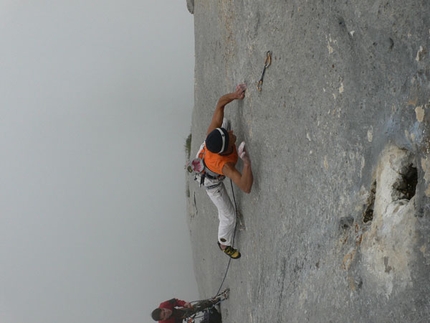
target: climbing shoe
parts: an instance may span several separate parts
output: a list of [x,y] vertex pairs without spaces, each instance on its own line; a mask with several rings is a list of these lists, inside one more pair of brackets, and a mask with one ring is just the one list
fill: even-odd
[[228,246],[222,251],[226,254],[233,259],[237,259],[241,257],[241,255],[239,251],[230,246]]
[[236,249],[230,246],[226,246],[226,248],[224,249],[222,249],[221,245],[218,241],[218,245],[220,249],[221,250],[231,258],[233,259],[237,259],[241,257],[241,253]]

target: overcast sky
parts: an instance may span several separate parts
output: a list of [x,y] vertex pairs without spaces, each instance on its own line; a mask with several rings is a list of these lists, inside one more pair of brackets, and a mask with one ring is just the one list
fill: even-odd
[[190,300],[199,298],[193,270],[189,235],[186,220],[184,168],[185,161],[184,142],[190,131],[194,78],[194,42],[193,17],[186,8],[186,1],[124,0],[0,0],[0,313],[0,323],[130,323],[151,321],[150,312],[162,301],[174,297]]

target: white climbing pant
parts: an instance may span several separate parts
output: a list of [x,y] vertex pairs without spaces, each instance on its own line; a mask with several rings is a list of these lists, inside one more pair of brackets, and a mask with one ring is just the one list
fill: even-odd
[[222,181],[218,186],[211,188],[205,188],[208,195],[217,208],[218,210],[219,225],[218,230],[218,241],[222,244],[228,246],[232,246],[233,242],[234,233],[236,224],[236,216],[234,207],[230,199],[224,184]]

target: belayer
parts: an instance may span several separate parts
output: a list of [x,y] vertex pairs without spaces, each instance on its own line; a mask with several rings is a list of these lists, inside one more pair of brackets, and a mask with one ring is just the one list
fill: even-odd
[[184,320],[196,315],[197,313],[205,311],[214,307],[214,305],[218,304],[229,297],[229,289],[223,290],[223,292],[212,298],[193,302],[193,304],[174,298],[167,301],[161,303],[158,308],[154,309],[151,314],[151,316],[155,321],[159,321],[162,323],[180,323]]
[[[235,209],[227,193],[223,180],[227,177],[245,193],[250,193],[253,182],[253,177],[250,158],[245,148],[245,142],[240,143],[238,150],[236,147],[236,137],[233,131],[229,129],[229,123],[224,117],[224,109],[226,105],[235,100],[241,100],[245,97],[246,84],[238,84],[234,92],[226,94],[220,97],[217,103],[211,122],[207,131],[207,136],[205,141],[200,147],[195,160],[192,161],[191,166],[195,173],[199,173],[200,184],[204,186],[208,195],[217,208],[219,220],[218,237],[218,246],[224,253],[234,259],[238,259],[241,255],[239,251],[233,247],[233,240],[236,223],[236,214]],[[239,156],[243,162],[243,168],[241,173],[236,167]]]
[[192,305],[188,302],[174,298],[164,302],[159,305],[159,307],[152,311],[151,316],[154,321],[158,321],[166,323],[180,323],[184,318],[187,309],[192,309]]

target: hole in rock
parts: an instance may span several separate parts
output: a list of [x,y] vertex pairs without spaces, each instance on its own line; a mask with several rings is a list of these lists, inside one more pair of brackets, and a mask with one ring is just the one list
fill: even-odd
[[393,184],[393,188],[400,193],[399,199],[405,199],[410,200],[415,195],[418,178],[417,168],[412,165],[414,164],[409,164],[409,166],[402,170],[400,179]]
[[365,211],[363,215],[363,222],[366,223],[370,221],[372,221],[373,217],[374,207],[375,197],[377,184],[375,180],[372,184],[370,194],[368,198],[367,206]]

